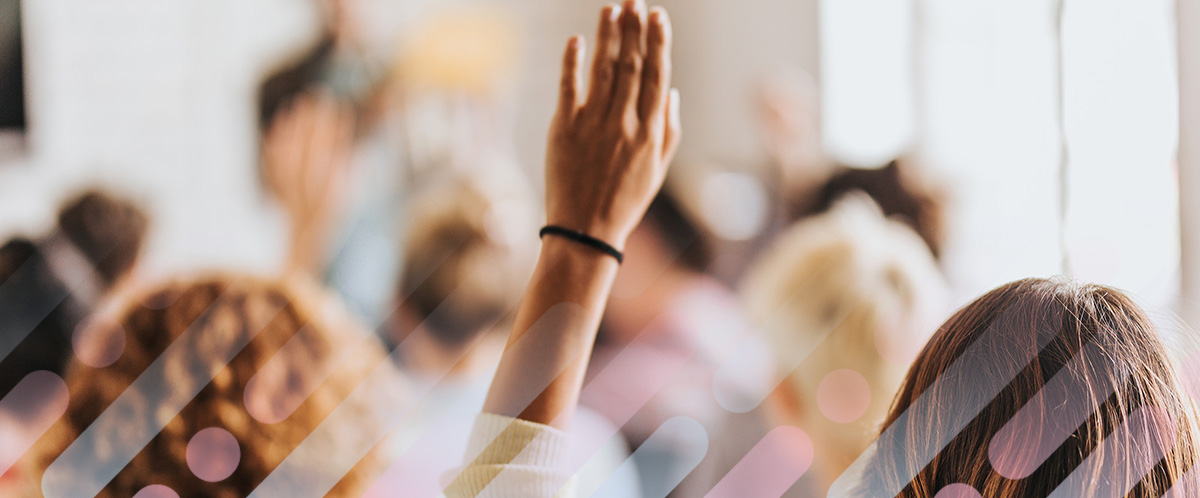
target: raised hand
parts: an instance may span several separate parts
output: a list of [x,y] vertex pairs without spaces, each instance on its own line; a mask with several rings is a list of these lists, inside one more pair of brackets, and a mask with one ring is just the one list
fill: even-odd
[[[585,233],[621,249],[661,186],[680,137],[678,93],[670,90],[671,27],[666,11],[658,9],[648,13],[643,0],[628,0],[623,7],[607,6],[601,13],[596,51],[586,91],[582,77],[583,39],[575,36],[568,42],[564,60],[558,109],[551,125],[547,156],[547,217],[550,224]],[[515,316],[508,346],[499,365],[483,411],[561,427],[568,425],[580,391],[597,330],[619,264],[617,259],[565,237],[544,237],[538,264]]]
[[670,88],[672,28],[666,11],[658,7],[647,13],[644,0],[627,0],[623,8],[613,5],[603,8],[599,22],[595,52],[585,93],[583,78],[584,39],[578,36],[569,39],[564,58],[558,108],[551,124],[546,158],[547,214],[549,224],[581,231],[622,249],[630,232],[635,228],[656,193],[660,189],[681,136],[678,92]]
[[343,203],[349,173],[348,162],[354,131],[354,114],[328,93],[314,92],[299,96],[277,117],[264,137],[263,148],[263,171],[266,184],[283,206],[289,218],[292,232],[286,271],[316,272],[327,248],[330,232]]

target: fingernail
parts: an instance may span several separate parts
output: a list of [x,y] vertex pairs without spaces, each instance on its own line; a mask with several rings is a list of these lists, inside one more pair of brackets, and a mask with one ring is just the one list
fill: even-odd
[[575,35],[570,38],[568,44],[568,48],[571,50],[577,50],[579,46],[580,42],[580,35]]
[[655,23],[663,25],[667,24],[669,17],[668,11],[664,8],[660,7],[657,7],[652,11],[651,15]]
[[604,17],[607,21],[611,22],[615,22],[618,18],[622,8],[618,5],[609,5],[604,8]]

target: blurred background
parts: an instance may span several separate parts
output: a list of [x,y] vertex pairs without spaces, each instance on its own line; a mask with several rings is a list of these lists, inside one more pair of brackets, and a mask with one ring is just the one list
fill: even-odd
[[[291,496],[293,486],[318,495],[361,469],[366,496],[437,496],[444,473],[461,462],[470,421],[479,413],[515,307],[537,254],[546,131],[555,106],[563,44],[574,33],[592,38],[600,0],[0,0],[0,241],[0,391],[0,484],[57,476],[79,483],[69,458],[56,471],[39,464],[43,447],[79,412],[112,404],[131,361],[157,357],[179,331],[148,318],[221,304],[243,316],[245,331],[270,318],[211,300],[227,287],[256,300],[294,302],[297,316],[277,328],[278,339],[314,333],[313,350],[290,350],[275,380],[343,372],[314,421],[363,385],[363,405],[387,415],[376,421],[347,412],[321,427],[279,424],[299,438],[262,476],[243,466],[248,483]],[[739,497],[752,487],[821,491],[866,447],[917,350],[952,309],[1011,279],[1063,274],[1128,290],[1174,340],[1200,317],[1200,0],[663,0],[674,23],[674,85],[681,91],[684,139],[664,189],[632,236],[604,316],[574,429],[581,486],[599,496],[703,496],[719,488]],[[238,381],[221,383],[212,399],[248,408],[219,413],[277,424],[270,397],[242,395]],[[739,475],[733,466],[781,433],[806,461],[800,466],[768,453]],[[121,497],[163,474],[151,465],[135,463],[107,487]],[[139,292],[138,284],[212,270],[228,274]],[[188,490],[214,481],[192,468],[171,485]],[[198,359],[252,374],[258,366],[200,353]],[[1172,353],[1194,366],[1194,350],[1172,343]],[[189,420],[211,414],[159,404]],[[325,440],[343,442],[350,452],[330,456]],[[386,403],[405,397],[413,416]],[[227,441],[259,437],[252,427]],[[283,274],[287,285],[260,282]],[[146,453],[148,461],[183,466]]]
[[[1012,278],[1070,271],[1081,279],[1109,283],[1133,292],[1155,307],[1180,304],[1181,268],[1189,268],[1181,247],[1180,176],[1176,158],[1180,117],[1177,26],[1185,23],[1170,0],[1007,0],[752,0],[664,0],[676,25],[676,84],[684,97],[685,138],[671,183],[711,232],[736,246],[766,226],[773,164],[789,153],[771,142],[781,132],[813,137],[829,159],[852,166],[878,167],[899,156],[911,158],[950,193],[943,264],[960,301]],[[213,0],[208,2],[129,0],[2,0],[3,137],[0,141],[0,237],[46,225],[63,199],[86,185],[99,184],[140,201],[154,217],[143,265],[155,273],[217,266],[261,270],[277,265],[286,244],[279,214],[259,188],[256,97],[265,78],[318,40],[322,7],[314,0]],[[403,82],[403,140],[394,140],[383,162],[403,171],[420,168],[422,147],[471,127],[462,121],[484,121],[494,131],[486,146],[504,152],[508,165],[527,175],[538,192],[546,123],[552,111],[561,44],[571,33],[591,34],[598,2],[576,0],[435,1],[354,0],[346,3],[364,58]],[[462,101],[486,102],[484,113],[463,120]],[[771,117],[782,109],[797,109],[790,118]]]

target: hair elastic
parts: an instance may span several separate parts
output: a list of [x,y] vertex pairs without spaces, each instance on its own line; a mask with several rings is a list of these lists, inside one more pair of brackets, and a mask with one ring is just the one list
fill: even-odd
[[539,230],[539,238],[544,238],[547,234],[563,237],[572,241],[586,245],[615,258],[619,264],[623,262],[623,253],[608,243],[582,232],[553,225],[548,225]]

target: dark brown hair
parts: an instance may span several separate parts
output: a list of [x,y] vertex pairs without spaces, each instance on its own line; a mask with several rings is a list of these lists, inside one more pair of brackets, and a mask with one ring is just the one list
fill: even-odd
[[[71,354],[71,338],[76,328],[86,317],[98,296],[75,295],[59,273],[54,270],[52,256],[47,254],[47,245],[52,243],[53,237],[41,241],[14,238],[0,246],[0,282],[8,291],[0,299],[0,334],[21,340],[12,353],[0,360],[0,399],[28,374],[41,369],[61,375]],[[131,271],[139,256],[148,225],[148,218],[141,209],[129,201],[93,190],[85,192],[68,202],[58,213],[59,234],[81,255],[96,277],[99,292],[105,292]],[[78,267],[75,271],[90,271]]]
[[149,223],[146,214],[132,202],[97,191],[87,191],[67,203],[58,213],[58,225],[67,237],[92,264],[104,284],[111,286],[131,269],[139,256]]
[[794,201],[792,219],[802,218],[827,211],[847,194],[857,191],[864,193],[877,203],[887,217],[896,219],[910,226],[925,242],[935,257],[940,257],[944,240],[946,200],[942,192],[934,185],[920,177],[912,164],[902,160],[893,160],[884,167],[873,169],[839,166],[838,171],[819,187],[811,198]]
[[[521,294],[521,285],[527,278],[533,253],[501,241],[489,228],[489,213],[496,203],[484,189],[461,180],[428,188],[413,204],[402,273],[397,290],[401,302],[437,341],[446,346],[460,346],[468,343],[490,326],[500,322],[515,305]],[[401,334],[394,330],[388,337],[398,343]]]
[[[859,494],[875,497],[883,490],[899,490],[905,498],[932,498],[945,486],[958,483],[970,485],[987,497],[1046,497],[1075,472],[1084,472],[1084,489],[1068,489],[1070,496],[1094,496],[1097,481],[1130,488],[1129,497],[1159,497],[1186,473],[1197,457],[1197,408],[1184,391],[1177,369],[1151,321],[1129,297],[1113,288],[1042,279],[1016,281],[994,290],[960,310],[939,329],[911,367],[876,444],[876,452],[864,470]],[[994,438],[1057,375],[1082,388],[1070,391],[1070,403],[1081,403],[1087,419],[1043,460],[1034,462],[1028,475],[1008,478],[995,469]],[[1099,451],[1138,451],[1110,435],[1141,407],[1158,408],[1173,423],[1175,432],[1157,432],[1164,456],[1143,473],[1126,460],[1104,467],[1088,456]],[[1055,407],[1044,408],[1035,417],[1043,426],[1057,422]],[[983,407],[977,415],[968,412],[971,405]],[[933,455],[931,461],[916,459],[919,454]],[[998,393],[985,389],[989,382],[997,386]]]

